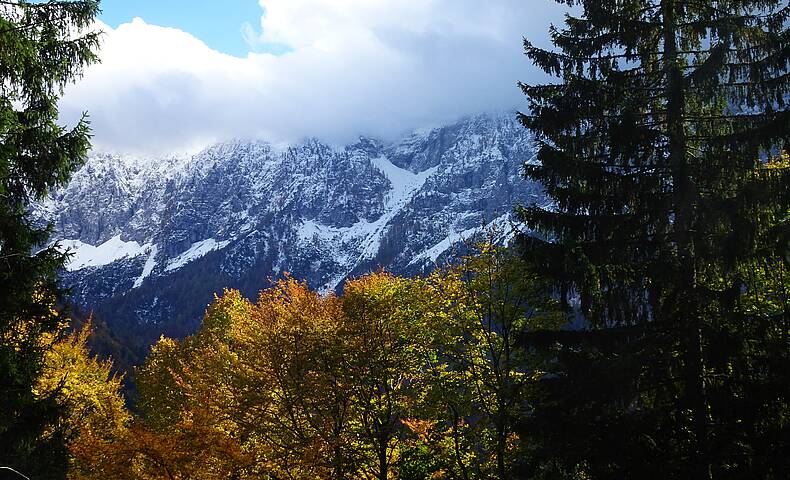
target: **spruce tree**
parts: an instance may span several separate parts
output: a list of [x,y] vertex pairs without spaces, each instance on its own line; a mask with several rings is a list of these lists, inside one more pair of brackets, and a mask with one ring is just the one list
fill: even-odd
[[65,448],[59,427],[63,413],[54,398],[57,391],[50,395],[36,394],[35,387],[48,345],[43,338],[56,338],[63,328],[63,316],[54,309],[60,293],[56,281],[57,270],[64,265],[65,255],[53,247],[45,248],[50,228],[33,225],[28,213],[31,201],[42,199],[51,188],[64,184],[83,160],[89,147],[89,130],[85,118],[70,130],[58,125],[57,100],[65,85],[79,75],[84,66],[96,60],[95,52],[99,40],[98,33],[81,33],[90,27],[98,10],[98,1],[56,1],[33,3],[22,0],[0,1],[0,171],[0,466],[11,467],[33,478],[55,478],[65,475]]
[[790,401],[787,289],[789,208],[787,148],[790,143],[790,32],[790,6],[779,0],[560,0],[574,7],[563,28],[551,28],[554,50],[540,49],[525,39],[526,54],[537,66],[560,80],[546,85],[521,85],[531,109],[520,120],[537,135],[540,162],[525,167],[527,176],[544,184],[553,206],[520,208],[520,217],[546,240],[522,238],[527,254],[571,303],[578,303],[585,327],[577,331],[533,332],[525,336],[526,347],[551,349],[553,361],[545,365],[540,398],[522,429],[532,440],[528,471],[553,477],[583,475],[593,478],[781,478],[789,471]]

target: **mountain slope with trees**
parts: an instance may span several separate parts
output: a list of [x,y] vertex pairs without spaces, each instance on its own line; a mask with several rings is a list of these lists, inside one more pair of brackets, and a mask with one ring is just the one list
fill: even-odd
[[61,278],[72,291],[70,300],[106,323],[114,334],[136,348],[139,361],[161,334],[179,338],[194,333],[213,294],[232,287],[253,298],[269,278],[281,278],[284,271],[308,282],[311,288],[327,291],[339,288],[345,280],[383,267],[394,274],[409,275],[426,271],[463,250],[463,240],[489,225],[508,226],[514,204],[531,204],[544,200],[540,187],[521,177],[521,164],[534,155],[531,137],[510,114],[472,116],[447,126],[413,133],[391,143],[366,138],[346,147],[333,147],[314,140],[278,149],[264,142],[239,141],[213,146],[192,157],[163,159],[94,154],[68,185],[37,206],[36,215],[55,224],[55,238],[76,253]]

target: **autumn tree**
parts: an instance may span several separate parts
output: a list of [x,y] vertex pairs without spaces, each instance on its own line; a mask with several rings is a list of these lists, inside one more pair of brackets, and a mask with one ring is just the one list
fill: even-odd
[[435,364],[431,386],[434,391],[429,403],[442,407],[443,412],[435,412],[435,418],[445,420],[435,426],[443,428],[449,450],[445,455],[452,459],[454,478],[512,478],[514,461],[520,454],[520,440],[514,428],[530,407],[530,388],[537,375],[538,359],[520,347],[521,336],[529,330],[557,328],[566,322],[566,317],[551,296],[551,289],[539,278],[528,273],[529,269],[521,257],[513,251],[492,241],[496,232],[491,232],[486,241],[471,246],[472,253],[461,258],[457,264],[436,272],[423,281],[420,291],[430,299],[424,312],[429,330],[434,334]]
[[245,478],[254,461],[243,447],[244,441],[241,437],[240,418],[248,413],[237,402],[243,398],[237,392],[240,365],[229,347],[229,340],[238,329],[238,323],[247,321],[251,314],[253,306],[236,291],[226,291],[222,297],[218,297],[207,310],[202,331],[181,341],[163,338],[153,347],[143,366],[138,370],[135,381],[139,389],[139,403],[143,416],[135,425],[131,441],[112,452],[111,456],[125,461],[124,474],[131,478]]
[[412,417],[415,398],[425,385],[428,366],[425,353],[428,346],[429,333],[421,321],[420,302],[415,299],[410,280],[379,272],[346,282],[342,299],[344,316],[339,336],[348,346],[350,372],[354,379],[352,386],[356,433],[360,440],[363,455],[358,477],[384,480],[397,477],[398,466],[402,458],[405,442],[411,431],[403,421]]
[[75,479],[108,478],[103,472],[105,459],[103,454],[109,448],[126,438],[132,417],[127,410],[121,391],[121,377],[112,372],[112,361],[100,359],[90,353],[87,343],[93,328],[89,320],[79,330],[52,344],[45,354],[44,365],[34,390],[35,395],[46,397],[53,395],[65,413],[52,428],[61,432],[66,441],[70,455],[68,477]]
[[535,374],[529,367],[530,357],[514,345],[525,329],[554,326],[564,319],[536,279],[523,278],[518,256],[488,244],[478,256],[469,256],[461,266],[425,278],[407,279],[380,272],[347,281],[341,295],[321,295],[288,276],[262,292],[254,304],[235,291],[226,291],[208,307],[201,331],[183,340],[160,339],[137,375],[143,419],[132,429],[134,438],[111,455],[132,460],[128,469],[144,479],[158,475],[174,478],[243,478],[336,479],[507,478],[519,444],[512,426],[525,413],[527,388]]
[[[417,302],[411,299],[410,281],[379,272],[346,283],[343,296],[321,295],[290,277],[261,292],[255,304],[233,291],[227,291],[208,307],[201,331],[181,341],[162,339],[155,346],[137,376],[143,420],[140,426],[155,447],[125,454],[135,458],[137,472],[162,472],[177,478],[205,478],[205,471],[244,478],[396,478],[410,429],[407,425],[426,369],[424,350],[429,333],[421,325]],[[200,457],[178,453],[191,450],[209,452]],[[204,472],[195,469],[200,462]]]
[[[300,282],[287,278],[261,293],[256,304],[244,298],[236,291],[227,291],[209,306],[200,332],[179,342],[164,338],[155,346],[138,376],[145,424],[160,439],[171,438],[174,432],[200,428],[203,434],[191,437],[193,450],[207,451],[209,442],[224,444],[212,461],[219,470],[243,478],[352,478],[359,461],[350,433],[352,372],[346,363],[345,345],[338,335],[343,315],[340,304],[334,296],[323,297]],[[198,475],[189,457],[174,456],[171,449],[157,452],[159,469],[166,465],[174,475]],[[150,469],[158,465],[149,461]]]
[[260,294],[255,311],[239,338],[250,369],[260,372],[264,376],[250,377],[254,382],[266,385],[269,395],[265,400],[267,407],[260,412],[267,431],[262,435],[270,454],[271,464],[287,471],[292,478],[352,478],[358,460],[350,433],[353,372],[349,369],[346,345],[340,335],[343,313],[338,299],[333,295],[321,296],[302,283],[289,278]]

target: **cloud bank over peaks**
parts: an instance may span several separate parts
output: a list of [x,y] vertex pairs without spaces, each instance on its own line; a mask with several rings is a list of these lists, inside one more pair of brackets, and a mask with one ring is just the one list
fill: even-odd
[[177,29],[151,25],[138,18],[115,29],[100,23],[96,26],[105,32],[101,55],[102,63],[88,68],[83,79],[68,88],[61,102],[62,119],[69,124],[88,110],[98,149],[156,153],[193,150],[229,138],[259,138],[288,143],[308,136],[343,145],[361,135],[390,138],[420,126],[441,124],[471,113],[519,108],[524,102],[515,82],[540,80],[544,78],[522,53],[521,40],[524,36],[545,44],[549,23],[561,23],[563,10],[551,0],[500,0],[485,2],[466,0],[260,0],[262,12],[260,26],[244,29],[247,40],[266,53],[250,53],[242,59],[215,51],[193,36]]

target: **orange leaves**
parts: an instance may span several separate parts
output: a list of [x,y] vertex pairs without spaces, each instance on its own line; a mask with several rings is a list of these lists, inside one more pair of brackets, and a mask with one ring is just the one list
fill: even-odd
[[[137,376],[148,434],[157,439],[157,449],[171,449],[165,440],[175,434],[186,435],[180,442],[194,441],[197,451],[209,448],[200,441],[236,442],[243,455],[231,458],[242,476],[268,475],[292,478],[353,478],[365,471],[390,471],[404,426],[400,420],[413,405],[409,391],[419,370],[425,363],[414,347],[419,318],[414,303],[408,299],[409,281],[380,273],[349,281],[344,296],[320,295],[303,283],[287,277],[260,294],[255,304],[243,298],[237,291],[227,290],[208,307],[201,331],[180,342],[162,338]],[[191,470],[188,460],[171,451],[171,466],[160,451],[158,463],[150,460],[146,468],[160,467],[176,473]],[[377,452],[381,447],[388,451],[382,462]],[[155,458],[149,447],[147,458]]]
[[[323,297],[309,290],[305,284],[286,277],[271,288],[261,292],[256,304],[244,299],[237,291],[227,290],[208,307],[202,330],[181,342],[163,339],[154,348],[139,376],[139,385],[147,423],[163,435],[170,435],[175,431],[186,433],[200,426],[202,434],[189,437],[197,442],[195,448],[210,448],[200,445],[201,438],[235,442],[243,455],[232,462],[239,471],[252,476],[263,473],[292,478],[314,478],[326,468],[327,452],[346,442],[341,440],[347,410],[342,407],[343,398],[349,396],[344,383],[337,375],[343,354],[337,350],[334,336],[343,313],[335,296]],[[195,417],[204,419],[198,424],[194,423]]]
[[407,428],[421,440],[425,440],[435,426],[436,422],[429,420],[404,418],[401,421]]
[[[207,308],[202,330],[183,341],[160,339],[138,375],[145,429],[138,439],[149,439],[134,452],[138,472],[156,472],[164,478],[287,478],[295,479],[396,478],[402,471],[418,478],[464,477],[468,469],[486,472],[499,434],[499,454],[509,454],[516,442],[509,424],[502,423],[515,413],[510,396],[524,379],[515,364],[522,359],[512,352],[516,334],[539,311],[520,302],[534,293],[531,285],[516,282],[519,272],[498,248],[489,247],[481,258],[470,258],[463,266],[422,279],[403,279],[381,271],[346,282],[343,295],[321,295],[289,276],[260,293],[255,303],[228,289]],[[186,448],[206,453],[199,462],[211,466],[214,477],[195,471],[196,461],[184,453]]]
[[133,426],[115,442],[110,444],[105,442],[84,443],[81,447],[81,451],[74,453],[79,458],[82,454],[95,460],[89,465],[90,469],[83,470],[74,478],[131,480],[142,479],[218,479],[227,478],[249,462],[249,458],[241,449],[238,442],[218,433],[211,427],[192,419],[186,419],[171,427],[167,432],[154,432],[138,424]]

